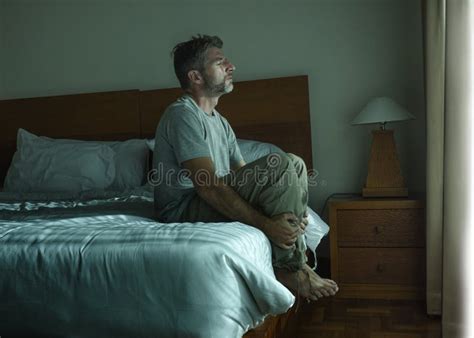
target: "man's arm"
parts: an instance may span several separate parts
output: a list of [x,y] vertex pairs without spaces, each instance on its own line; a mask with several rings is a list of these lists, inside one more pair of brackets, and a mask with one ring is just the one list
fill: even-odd
[[211,158],[207,157],[200,157],[182,163],[183,167],[191,172],[190,177],[199,196],[221,213],[230,219],[239,221],[254,226],[262,231],[277,245],[283,248],[288,249],[292,248],[300,231],[299,227],[292,226],[289,222],[298,222],[297,218],[292,213],[286,213],[269,218],[257,211],[235,191],[220,178],[216,177],[213,163]]
[[235,172],[247,164],[244,162],[246,161],[242,160],[240,162],[233,165],[232,166],[232,170]]

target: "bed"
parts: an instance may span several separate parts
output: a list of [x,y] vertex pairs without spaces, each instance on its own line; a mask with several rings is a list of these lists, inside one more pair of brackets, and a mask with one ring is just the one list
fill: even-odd
[[[147,147],[164,108],[180,95],[180,89],[132,90],[0,101],[0,135],[1,141],[0,176],[5,179],[5,189],[0,194],[0,336],[21,335],[57,337],[240,337],[253,328],[276,326],[283,332],[290,322],[295,297],[275,279],[271,265],[271,250],[268,240],[259,230],[239,222],[217,223],[157,223],[153,217],[152,187],[146,181],[150,152]],[[307,76],[236,82],[234,92],[221,98],[217,109],[229,120],[240,140],[255,142],[259,151],[271,144],[301,156],[310,168],[312,163]],[[64,177],[46,178],[42,166],[55,164],[68,174]],[[60,160],[45,163],[43,154],[61,155]],[[57,186],[70,185],[70,191],[58,191]],[[327,232],[323,225],[314,242]],[[247,337],[256,336],[258,329],[247,333]],[[312,214],[313,223],[321,221],[316,214]],[[138,183],[136,173],[144,174]],[[24,155],[20,158],[20,145]],[[17,163],[27,170],[17,168]]]

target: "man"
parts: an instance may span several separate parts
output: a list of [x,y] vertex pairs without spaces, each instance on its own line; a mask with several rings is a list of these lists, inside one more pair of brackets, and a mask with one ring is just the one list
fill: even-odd
[[302,235],[307,222],[305,215],[308,195],[306,169],[302,160],[291,154],[273,154],[248,164],[243,160],[233,131],[226,119],[215,110],[219,97],[233,90],[233,73],[235,68],[222,52],[222,40],[216,36],[198,36],[179,44],[173,48],[175,73],[185,94],[165,110],[156,131],[154,161],[155,168],[164,175],[163,182],[155,187],[155,207],[159,220],[167,222],[226,221],[235,220],[259,228],[272,242],[272,261],[278,281],[308,300],[316,300],[321,297],[333,295],[339,290],[333,281],[321,278],[306,264],[305,245]]

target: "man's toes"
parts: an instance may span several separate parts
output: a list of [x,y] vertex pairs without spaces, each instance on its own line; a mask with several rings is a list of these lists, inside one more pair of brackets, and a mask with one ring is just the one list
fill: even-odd
[[327,293],[326,297],[327,296],[334,296],[338,290],[338,288],[336,284],[333,284],[328,281],[330,280],[324,279],[323,279],[320,284],[322,287]]
[[333,281],[328,279],[324,280],[328,283],[329,287],[337,292],[338,291],[338,287],[336,283]]
[[329,280],[324,280],[326,279],[322,280],[322,284],[323,284],[325,288],[329,289],[333,289],[334,287],[334,285],[329,282],[327,281]]
[[321,292],[325,297],[329,297],[331,295],[329,290],[325,289],[322,289]]
[[323,298],[323,294],[318,290],[315,290],[314,293],[318,298]]
[[327,297],[332,296],[335,294],[334,290],[331,288],[325,288],[326,295]]
[[337,286],[337,283],[330,279],[324,279],[324,280],[332,285]]

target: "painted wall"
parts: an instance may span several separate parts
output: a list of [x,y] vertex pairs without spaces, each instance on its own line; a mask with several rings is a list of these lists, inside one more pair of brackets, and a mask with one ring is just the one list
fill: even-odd
[[319,173],[317,187],[311,188],[310,206],[320,211],[327,196],[336,192],[360,192],[365,181],[372,126],[351,126],[350,122],[371,97],[385,95],[392,97],[417,117],[415,121],[393,124],[396,134],[403,172],[411,192],[423,192],[425,188],[425,131],[421,17],[419,1],[413,0],[288,0],[232,1],[228,0],[174,1],[49,1],[2,0],[0,15],[0,36],[2,40],[0,55],[0,98],[30,97],[106,90],[163,88],[179,86],[173,72],[170,51],[175,44],[197,33],[218,34],[224,41],[224,51],[237,67],[235,81],[305,74],[309,76],[314,167]]
[[4,66],[4,54],[6,49],[4,46],[4,35],[5,31],[3,21],[4,21],[5,5],[3,0],[0,0],[0,99],[2,98],[4,93],[6,93],[6,90],[4,85],[4,81],[5,77],[4,72],[5,67]]

